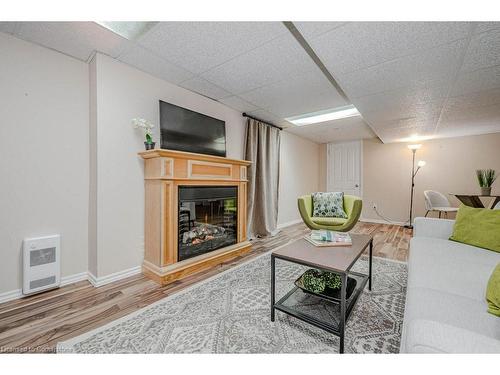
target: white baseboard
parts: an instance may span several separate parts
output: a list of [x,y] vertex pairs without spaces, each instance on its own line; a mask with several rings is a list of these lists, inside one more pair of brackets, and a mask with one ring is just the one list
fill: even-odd
[[[84,280],[88,280],[88,276],[87,272],[82,272],[80,273],[61,277],[60,286],[61,287]],[[23,297],[22,289],[16,289],[8,292],[0,293],[0,303],[2,303],[18,299]]]
[[65,286],[74,283],[86,280],[88,280],[88,273],[86,272],[82,272],[77,274],[61,277],[60,287]]
[[283,229],[290,226],[300,223],[304,222],[303,221],[302,219],[298,219],[296,220],[295,220],[283,223],[277,225],[277,229]]
[[360,218],[359,221],[364,222],[374,223],[381,224],[396,225],[401,226],[403,226],[407,223],[405,222],[394,221],[390,222],[380,219],[364,218]]
[[16,289],[18,290],[7,291],[9,292],[0,293],[0,303],[8,302],[23,297],[22,290],[23,289]]
[[[142,270],[141,266],[137,266],[129,269],[108,275],[98,278],[89,272],[82,272],[77,274],[61,277],[60,287],[85,280],[87,280],[95,287],[99,287],[118,280],[135,275],[140,274]],[[23,297],[22,289],[16,289],[8,292],[0,293],[0,303],[8,302],[13,300],[18,299]]]
[[96,277],[96,276],[89,272],[88,273],[88,279],[91,284],[95,287],[99,287],[125,278],[139,274],[143,271],[141,266],[137,266],[132,268],[121,271],[111,274],[100,277]]

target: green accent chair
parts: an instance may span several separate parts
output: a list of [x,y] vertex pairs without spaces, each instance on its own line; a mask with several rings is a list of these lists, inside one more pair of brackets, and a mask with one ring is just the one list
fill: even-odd
[[317,230],[321,229],[346,232],[352,229],[358,221],[361,214],[362,206],[362,199],[358,197],[350,195],[344,195],[344,203],[343,201],[344,210],[347,214],[347,218],[319,217],[312,217],[313,209],[312,195],[305,195],[298,198],[298,208],[304,222],[310,229]]

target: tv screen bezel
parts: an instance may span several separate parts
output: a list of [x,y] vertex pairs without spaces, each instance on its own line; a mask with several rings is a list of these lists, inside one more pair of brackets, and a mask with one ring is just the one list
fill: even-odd
[[212,116],[207,115],[203,113],[175,104],[163,100],[159,100],[159,123],[160,143],[160,147],[164,146],[163,145],[163,139],[161,121],[161,107],[162,107],[161,103],[163,103],[176,107],[180,108],[186,111],[189,111],[196,114],[218,121],[222,122],[223,127],[224,145],[224,151],[223,155],[215,154],[211,153],[209,154],[205,153],[201,153],[193,151],[177,150],[174,148],[170,148],[168,149],[183,152],[189,152],[196,153],[204,155],[209,155],[219,157],[227,157],[227,145],[226,134],[227,136],[226,127],[226,121]]

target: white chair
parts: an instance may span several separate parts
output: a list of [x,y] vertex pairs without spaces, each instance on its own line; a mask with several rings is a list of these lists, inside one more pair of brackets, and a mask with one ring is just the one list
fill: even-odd
[[442,212],[447,219],[448,213],[453,212],[457,212],[459,208],[452,207],[447,199],[444,195],[439,192],[430,190],[424,191],[426,211],[425,217],[427,217],[428,213],[432,211],[436,211],[439,212],[439,218],[441,218]]

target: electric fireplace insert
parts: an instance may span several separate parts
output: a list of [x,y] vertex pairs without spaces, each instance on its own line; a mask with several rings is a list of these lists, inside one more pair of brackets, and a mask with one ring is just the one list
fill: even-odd
[[237,243],[237,186],[179,186],[178,227],[178,261],[184,260],[216,250]]

